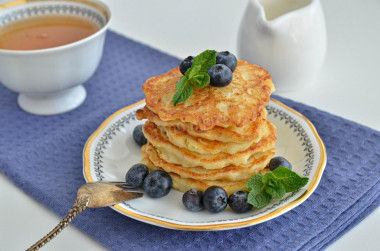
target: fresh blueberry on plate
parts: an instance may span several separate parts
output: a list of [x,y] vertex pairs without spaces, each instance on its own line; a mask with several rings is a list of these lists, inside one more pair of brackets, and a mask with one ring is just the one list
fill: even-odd
[[271,159],[269,165],[270,170],[273,171],[278,168],[278,167],[283,166],[291,170],[292,170],[292,166],[288,160],[283,157],[279,156]]
[[202,202],[203,194],[203,193],[204,192],[193,189],[191,189],[184,193],[183,196],[182,201],[184,205],[188,210],[193,211],[199,211],[203,209],[204,209],[203,200]]
[[234,212],[239,213],[244,213],[249,211],[252,209],[252,205],[251,205],[247,203],[248,192],[246,191],[238,191],[231,194],[228,199],[228,203],[230,207]]
[[203,203],[205,208],[209,211],[213,213],[217,213],[222,211],[227,207],[227,203],[228,197],[226,191],[222,188],[218,186],[211,186],[205,190],[203,197]]
[[127,184],[135,188],[137,187],[141,187],[143,184],[145,177],[148,175],[149,171],[146,165],[139,163],[134,165],[127,171],[125,178]]
[[170,191],[172,187],[172,180],[169,174],[163,171],[159,170],[154,170],[148,174],[144,180],[143,185],[143,187],[145,191],[150,197],[155,198],[160,198],[168,194]]
[[133,133],[133,137],[135,142],[140,146],[141,146],[147,143],[147,140],[144,135],[142,129],[143,125],[138,125],[134,128]]

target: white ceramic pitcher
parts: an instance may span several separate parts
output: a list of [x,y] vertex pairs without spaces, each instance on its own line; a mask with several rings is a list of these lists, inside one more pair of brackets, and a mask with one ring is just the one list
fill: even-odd
[[250,0],[248,4],[240,26],[237,46],[239,58],[266,68],[271,75],[277,91],[281,92],[295,90],[302,88],[313,83],[321,69],[325,58],[327,41],[325,24],[323,11],[319,0]]

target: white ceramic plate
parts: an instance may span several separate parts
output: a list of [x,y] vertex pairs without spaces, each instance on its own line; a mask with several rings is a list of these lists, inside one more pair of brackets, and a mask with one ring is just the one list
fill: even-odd
[[[138,220],[151,224],[169,228],[185,230],[213,230],[230,229],[253,225],[272,219],[298,206],[311,195],[319,183],[326,163],[326,154],[324,145],[311,122],[299,113],[276,100],[272,99],[267,107],[268,113],[268,120],[275,124],[277,128],[277,155],[286,157],[292,164],[294,171],[310,178],[306,186],[292,193],[287,194],[284,198],[274,201],[264,208],[243,214],[234,213],[228,206],[222,213],[213,214],[207,211],[193,212],[188,211],[182,204],[182,197],[183,193],[172,189],[167,196],[157,199],[153,199],[146,196],[142,198],[122,203],[112,206],[113,209],[123,214]],[[125,174],[133,164],[140,162],[141,158],[140,147],[133,141],[132,132],[136,125],[145,123],[134,118],[137,109],[142,108],[145,104],[143,100],[135,104],[122,109],[116,112],[104,121],[88,140],[85,146],[83,155],[84,163],[84,176],[87,182],[102,181],[124,181]]]

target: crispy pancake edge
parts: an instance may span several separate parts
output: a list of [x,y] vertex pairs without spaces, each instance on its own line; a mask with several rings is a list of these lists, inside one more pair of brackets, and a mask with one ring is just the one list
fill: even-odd
[[[173,183],[173,188],[182,192],[185,192],[191,189],[195,189],[203,192],[209,187],[215,185],[219,186],[225,189],[228,195],[240,190],[246,190],[245,185],[248,179],[240,181],[233,182],[227,181],[216,181],[198,180],[187,178],[182,178],[178,175],[174,173],[167,173],[171,176]],[[163,170],[163,169],[154,165],[144,153],[142,158],[141,163],[145,164],[149,169],[150,171],[157,170]]]
[[274,148],[276,139],[274,126],[272,127],[268,136],[264,138],[256,144],[253,144],[251,147],[244,151],[233,154],[222,153],[210,155],[199,154],[176,146],[169,142],[153,122],[146,121],[143,127],[144,134],[149,142],[154,145],[161,158],[170,163],[180,164],[185,167],[201,166],[207,169],[218,169],[230,165],[244,165],[249,163],[249,158],[255,153],[269,150]]
[[157,126],[172,127],[177,129],[184,133],[188,134],[194,137],[198,137],[203,138],[209,140],[218,140],[224,142],[240,143],[255,142],[255,143],[259,141],[261,137],[258,135],[265,125],[266,121],[266,116],[267,112],[265,108],[263,108],[260,117],[255,121],[247,124],[242,127],[231,127],[227,128],[216,126],[210,130],[203,130],[199,128],[199,126],[188,123],[181,122],[180,120],[166,121],[161,120],[156,114],[151,111],[146,106],[142,109],[137,110],[136,115],[137,119],[141,120],[146,119],[156,124]]
[[275,153],[274,149],[268,151],[263,153],[256,154],[254,159],[252,161],[247,167],[239,166],[235,166],[231,165],[221,169],[206,169],[199,167],[184,168],[180,165],[169,163],[159,157],[154,147],[149,143],[144,146],[144,149],[142,149],[149,158],[152,163],[156,166],[161,168],[167,172],[175,173],[183,178],[190,178],[200,180],[218,180],[233,181],[244,180],[248,179],[257,173],[261,173]]

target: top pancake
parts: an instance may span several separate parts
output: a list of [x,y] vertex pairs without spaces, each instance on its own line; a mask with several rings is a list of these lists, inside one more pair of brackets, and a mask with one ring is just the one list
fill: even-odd
[[182,75],[177,67],[164,74],[148,79],[142,87],[146,97],[145,101],[148,108],[159,116],[162,121],[177,120],[193,124],[198,125],[201,130],[209,130],[216,126],[225,127],[241,127],[248,123],[252,122],[261,116],[262,109],[269,101],[269,96],[274,90],[274,86],[272,82],[270,74],[264,69],[256,65],[250,64],[245,61],[238,61],[237,67],[233,74],[233,80],[228,86],[220,88],[209,85],[202,89],[194,88],[194,92],[185,103],[178,104],[175,108],[172,103],[172,99],[176,91],[176,84]]

